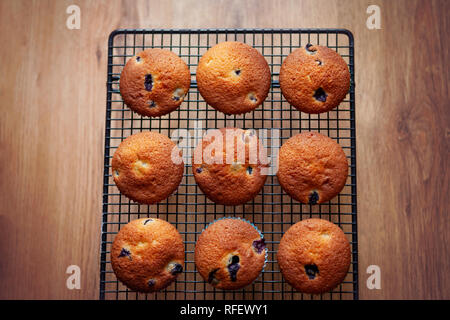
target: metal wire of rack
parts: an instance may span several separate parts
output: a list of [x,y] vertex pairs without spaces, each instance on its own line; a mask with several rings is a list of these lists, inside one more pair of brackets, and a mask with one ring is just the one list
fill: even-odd
[[[357,209],[356,198],[356,167],[354,57],[354,44],[351,32],[341,29],[261,29],[167,30],[121,29],[112,32],[109,38],[108,50],[107,90],[104,169],[102,230],[101,239],[100,284],[100,299],[184,299],[188,300],[270,299],[274,300],[321,299],[358,299]],[[348,158],[350,168],[347,183],[342,192],[329,202],[319,205],[306,205],[298,203],[283,192],[275,176],[269,176],[263,189],[255,199],[244,205],[236,206],[217,205],[207,199],[196,185],[189,163],[185,163],[184,177],[177,191],[167,199],[155,205],[137,204],[120,194],[114,183],[111,173],[111,157],[121,141],[130,135],[141,131],[154,130],[169,136],[176,129],[182,128],[192,130],[194,120],[202,121],[203,128],[239,127],[245,129],[280,128],[281,143],[296,133],[307,131],[320,132],[336,140],[343,148]],[[143,217],[158,217],[169,221],[178,229],[185,243],[185,271],[166,289],[157,293],[143,294],[130,291],[116,279],[111,267],[110,252],[112,242],[119,229],[129,221]],[[319,295],[301,294],[283,280],[276,259],[278,244],[284,232],[294,223],[310,217],[317,217],[330,220],[341,227],[351,243],[352,263],[344,282],[331,292]],[[212,45],[224,41],[239,41],[249,44],[263,54],[269,64],[272,76],[271,89],[265,102],[254,111],[243,115],[225,115],[208,106],[199,94],[195,78],[196,67],[200,58]],[[252,284],[243,289],[229,292],[213,288],[203,280],[196,270],[194,260],[195,241],[206,225],[223,216],[237,216],[253,222],[264,235],[268,249],[268,258],[266,266],[260,277]],[[283,59],[293,50],[308,43],[325,45],[337,51],[348,64],[351,75],[351,88],[345,100],[335,109],[327,113],[314,115],[299,112],[282,97],[278,79],[280,67]],[[179,55],[189,66],[191,73],[191,88],[182,105],[175,111],[160,118],[146,118],[134,113],[124,104],[119,91],[120,73],[127,60],[142,50],[153,47],[169,49]],[[264,145],[270,149],[270,136]]]

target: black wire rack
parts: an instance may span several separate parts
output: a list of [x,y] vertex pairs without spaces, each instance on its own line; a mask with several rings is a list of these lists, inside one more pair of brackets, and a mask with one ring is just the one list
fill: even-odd
[[[166,30],[122,29],[111,32],[108,45],[108,57],[106,119],[100,275],[100,299],[191,299],[200,300],[263,299],[282,300],[317,299],[358,299],[357,211],[356,196],[356,160],[354,80],[354,43],[351,31],[339,29],[260,29]],[[350,168],[346,186],[340,194],[327,203],[316,205],[304,205],[290,198],[281,188],[275,175],[269,176],[263,189],[255,199],[244,205],[236,206],[217,205],[206,198],[195,183],[190,163],[185,161],[184,177],[177,191],[167,199],[155,205],[137,204],[120,194],[111,176],[111,159],[120,142],[130,135],[142,131],[153,130],[171,136],[175,129],[186,129],[194,135],[196,120],[201,122],[203,129],[227,127],[279,129],[280,144],[299,132],[316,131],[335,139],[343,148],[348,158]],[[185,270],[169,287],[158,293],[144,294],[131,291],[116,279],[110,264],[110,249],[116,233],[129,221],[145,217],[159,217],[172,223],[182,235],[185,245]],[[328,219],[341,227],[351,243],[352,263],[344,282],[331,292],[319,295],[303,294],[298,292],[283,280],[276,259],[278,244],[284,232],[294,223],[310,217]],[[265,102],[252,112],[241,115],[225,115],[208,106],[198,92],[195,75],[199,59],[211,46],[224,41],[239,41],[249,44],[263,54],[269,64],[272,76],[271,90]],[[266,266],[260,277],[252,284],[240,290],[226,291],[214,288],[205,282],[197,272],[194,261],[194,248],[198,236],[209,223],[224,216],[241,217],[254,223],[264,235],[268,249],[268,257]],[[282,97],[278,79],[281,62],[291,51],[308,43],[324,45],[336,50],[348,64],[351,75],[351,88],[345,100],[335,109],[326,113],[315,115],[299,112]],[[189,66],[191,73],[191,88],[182,105],[175,111],[160,118],[146,118],[134,113],[124,104],[119,91],[119,82],[122,69],[129,58],[146,48],[166,48],[178,54]],[[263,142],[269,150],[273,148],[272,137],[268,137]],[[195,145],[182,149],[186,156]]]

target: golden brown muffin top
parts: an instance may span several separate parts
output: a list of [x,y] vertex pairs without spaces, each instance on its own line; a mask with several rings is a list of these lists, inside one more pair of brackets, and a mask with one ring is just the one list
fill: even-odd
[[266,98],[270,88],[271,79],[270,70],[267,62],[261,54],[254,48],[246,44],[239,42],[222,42],[209,49],[201,58],[198,65],[196,76],[199,91],[208,104],[220,111],[226,114],[240,114],[248,112],[259,106]]
[[197,241],[195,249],[195,261],[197,269],[203,278],[214,287],[222,289],[239,289],[251,283],[258,277],[264,266],[266,253],[265,242],[258,231],[249,223],[239,219],[231,218],[225,218],[216,221],[207,227],[201,234]]
[[[260,142],[254,130],[244,130],[237,128],[222,128],[220,129],[209,130],[201,142],[194,151],[192,168],[196,182],[208,198],[217,203],[228,205],[235,205],[242,204],[249,201],[254,198],[263,186],[267,176],[268,161],[264,148]],[[221,159],[222,163],[215,163]]]
[[166,198],[176,190],[183,177],[184,165],[180,157],[180,163],[174,163],[171,158],[172,152],[177,153],[181,156],[181,151],[177,147],[168,137],[159,133],[150,131],[134,134],[123,140],[115,152],[112,161],[112,172],[114,180],[121,193],[133,200],[141,203],[152,204],[160,201]]
[[169,223],[163,220],[154,218],[142,218],[130,222],[121,229],[116,236],[113,242],[111,250],[111,259],[112,267],[118,279],[131,289],[141,292],[151,292],[161,290],[174,281],[178,274],[182,272],[184,264],[184,247],[182,239],[176,228]]
[[351,261],[351,256],[350,245],[343,231],[336,225],[331,222],[321,219],[308,219],[299,222],[290,227],[281,239],[277,255],[278,263],[284,277],[287,282],[300,292],[307,293],[322,293],[330,291],[343,281],[349,268]]
[[154,48],[144,50],[129,60],[122,71],[120,81],[120,91],[124,101],[127,106],[134,111],[144,116],[157,117],[168,113],[176,109],[182,102],[190,87],[190,72],[188,67],[184,61],[174,53],[168,50]]
[[325,46],[312,45],[308,44],[305,48],[299,48],[290,53],[283,61],[280,71],[280,85],[283,95],[289,103],[301,111],[314,114],[319,113],[326,112],[338,106],[340,102],[344,99],[350,87],[350,74],[347,64],[337,52]]
[[339,193],[345,185],[348,174],[348,162],[345,154],[341,146],[333,140],[321,134],[314,132],[306,132],[294,136],[288,139],[282,146],[279,152],[279,156],[277,177],[283,189],[293,198],[303,203],[316,204],[322,203],[331,199]]

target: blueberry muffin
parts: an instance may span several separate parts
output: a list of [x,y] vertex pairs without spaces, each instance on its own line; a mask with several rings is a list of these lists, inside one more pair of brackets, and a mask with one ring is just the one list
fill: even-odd
[[120,92],[125,103],[130,109],[143,116],[156,117],[164,115],[173,111],[179,107],[188,91],[190,86],[190,72],[188,67],[184,61],[174,53],[168,50],[154,48],[142,51],[128,61],[121,73],[120,82]]
[[[184,164],[181,158],[181,152],[174,143],[167,136],[154,132],[142,132],[130,136],[120,143],[112,158],[112,173],[114,181],[122,194],[139,203],[152,204],[163,200],[173,193],[177,188],[183,178]],[[172,153],[179,156],[173,158],[180,161],[172,161]]]
[[195,180],[202,191],[209,199],[219,204],[230,205],[237,205],[246,203],[255,197],[259,192],[263,186],[267,177],[268,163],[264,148],[258,139],[255,130],[244,130],[237,128],[224,128],[220,129],[209,130],[201,142],[194,151],[192,168]]
[[337,52],[327,47],[308,44],[305,48],[298,48],[288,55],[282,64],[279,77],[281,90],[283,95],[289,103],[299,110],[303,112],[315,114],[329,111],[338,106],[345,97],[350,87],[350,74],[347,64]]
[[111,250],[111,262],[113,270],[118,279],[130,289],[141,292],[151,292],[158,291],[166,287],[176,279],[177,275],[183,271],[184,261],[184,247],[182,239],[176,228],[169,223],[163,220],[154,218],[145,218],[136,220],[130,222],[121,229],[116,236],[113,242]]
[[196,76],[199,91],[207,103],[216,109],[226,114],[242,114],[253,110],[259,106],[266,98],[269,91],[271,80],[270,70],[267,62],[261,54],[254,48],[246,44],[239,42],[222,42],[209,49],[201,58],[198,65]]
[[336,225],[331,222],[321,219],[308,219],[299,222],[289,228],[280,241],[277,257],[278,263],[284,278],[287,282],[297,290],[304,293],[312,293],[317,294],[327,292],[333,289],[343,281],[348,271],[351,261],[351,254],[350,245],[343,231]]
[[206,282],[217,288],[224,289],[238,289],[246,286],[254,281],[260,274],[265,264],[266,257],[266,253],[265,241],[259,231],[249,223],[237,218],[223,218],[211,224],[202,232],[197,241],[195,249],[195,263],[198,271]]
[[344,188],[348,174],[348,162],[345,154],[341,146],[333,140],[321,134],[313,132],[306,132],[294,136],[288,139],[281,147],[279,153],[278,170],[277,175],[279,182],[282,187],[291,197],[300,202],[307,204],[319,204],[328,201],[337,195]]

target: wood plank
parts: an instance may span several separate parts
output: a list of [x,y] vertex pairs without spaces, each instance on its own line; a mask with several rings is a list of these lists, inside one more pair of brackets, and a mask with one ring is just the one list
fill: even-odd
[[[0,298],[39,298],[98,299],[99,256],[105,105],[106,48],[108,34],[118,27],[173,28],[274,28],[341,27],[350,29],[355,35],[356,72],[358,191],[360,298],[450,298],[450,257],[446,245],[448,241],[449,176],[448,49],[449,29],[447,15],[450,5],[448,1],[379,1],[382,14],[382,30],[368,30],[365,25],[367,7],[371,1],[207,1],[76,1],[82,10],[81,30],[68,30],[65,25],[67,7],[72,1],[23,1],[5,0],[0,2],[0,26],[2,31],[0,92],[2,113],[0,120],[0,221],[4,229],[0,237]],[[65,285],[67,265],[78,264],[82,271],[82,290],[68,290]],[[380,265],[382,273],[382,290],[368,290],[365,286],[367,265]]]

